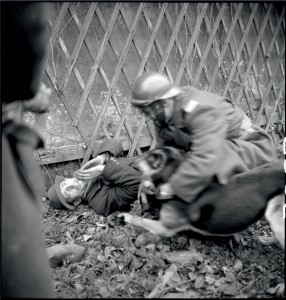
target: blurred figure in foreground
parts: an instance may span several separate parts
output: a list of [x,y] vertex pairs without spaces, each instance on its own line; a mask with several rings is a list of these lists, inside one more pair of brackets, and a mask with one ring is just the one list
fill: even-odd
[[48,22],[49,4],[38,2],[1,2],[1,59],[2,141],[2,294],[3,298],[55,298],[46,251],[45,241],[43,235],[39,202],[44,186],[44,181],[39,167],[35,161],[33,150],[43,146],[43,141],[36,131],[17,121],[16,112],[13,108],[15,103],[22,103],[23,110],[39,113],[45,113],[48,108],[48,101],[51,91],[43,86],[40,88],[47,52],[48,40],[47,26]]

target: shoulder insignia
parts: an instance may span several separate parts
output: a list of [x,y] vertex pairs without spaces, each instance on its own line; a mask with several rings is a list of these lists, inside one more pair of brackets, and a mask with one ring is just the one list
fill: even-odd
[[184,111],[190,113],[195,110],[195,109],[199,103],[199,102],[194,100],[190,100],[183,109]]

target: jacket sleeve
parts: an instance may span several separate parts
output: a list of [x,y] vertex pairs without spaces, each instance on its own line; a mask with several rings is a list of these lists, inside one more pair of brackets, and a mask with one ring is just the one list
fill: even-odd
[[123,158],[119,161],[114,158],[110,158],[106,164],[102,174],[103,181],[108,181],[108,184],[103,184],[97,198],[98,205],[96,205],[96,212],[105,216],[110,214],[116,211],[129,210],[132,203],[137,200],[138,188],[140,183],[141,177],[141,173],[137,170],[127,163],[122,162]]
[[175,194],[187,202],[192,202],[195,196],[205,188],[212,180],[218,167],[219,169],[218,162],[219,162],[218,158],[222,151],[227,130],[227,125],[220,110],[210,105],[200,103],[192,113],[186,113],[186,124],[187,128],[190,133],[190,148],[186,155],[186,160],[181,165],[175,174],[170,179],[170,184]]

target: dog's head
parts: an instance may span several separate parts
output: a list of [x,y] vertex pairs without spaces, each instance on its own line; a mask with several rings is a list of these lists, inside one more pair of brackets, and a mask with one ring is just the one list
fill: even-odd
[[171,147],[162,147],[146,152],[143,156],[137,159],[135,163],[137,167],[141,170],[143,174],[139,190],[139,199],[141,203],[143,210],[148,210],[153,205],[157,198],[163,199],[159,193],[158,195],[158,189],[157,189],[159,185],[167,182],[168,180],[177,169],[183,160],[183,157],[178,149]]
[[156,186],[161,183],[165,183],[177,169],[183,160],[183,157],[181,153],[178,149],[171,147],[161,147],[147,152],[135,162],[136,164],[143,174],[143,178],[146,180],[147,179],[153,183]]

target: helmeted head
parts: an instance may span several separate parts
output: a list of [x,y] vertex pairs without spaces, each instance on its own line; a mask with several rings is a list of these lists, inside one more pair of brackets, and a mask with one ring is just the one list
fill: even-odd
[[176,96],[180,93],[180,89],[172,84],[170,80],[164,75],[158,72],[149,72],[151,73],[146,73],[140,76],[135,82],[132,89],[132,96],[131,103],[135,106],[141,107],[149,105],[155,101],[160,100],[172,98]]
[[158,72],[152,72],[141,75],[135,82],[132,89],[132,94],[131,103],[135,106],[141,108],[144,113],[148,116],[152,118],[155,123],[160,126],[164,125],[166,122],[166,107],[168,106],[167,101],[173,98],[182,92],[181,91],[180,88],[173,85],[169,79],[164,75]]

